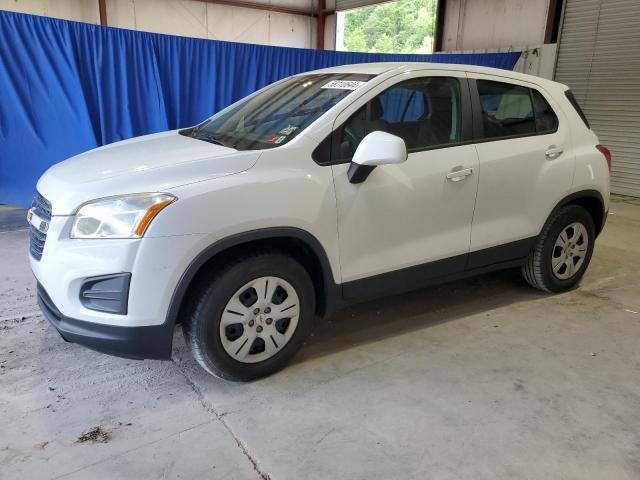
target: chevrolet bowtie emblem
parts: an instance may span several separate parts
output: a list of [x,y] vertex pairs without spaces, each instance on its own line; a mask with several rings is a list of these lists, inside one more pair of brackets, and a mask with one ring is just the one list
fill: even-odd
[[28,211],[27,215],[27,219],[28,223],[42,233],[47,233],[49,226],[49,221],[43,220],[36,214],[32,208]]

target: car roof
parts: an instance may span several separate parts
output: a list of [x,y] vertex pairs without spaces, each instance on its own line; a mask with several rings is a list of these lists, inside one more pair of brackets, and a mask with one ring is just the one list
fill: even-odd
[[378,62],[374,63],[366,63],[343,65],[321,69],[306,73],[320,74],[337,73],[369,74],[375,75],[399,73],[404,71],[425,70],[438,70],[459,71],[483,74],[492,75],[539,84],[553,85],[557,87],[559,83],[539,77],[502,69],[473,65],[427,62]]

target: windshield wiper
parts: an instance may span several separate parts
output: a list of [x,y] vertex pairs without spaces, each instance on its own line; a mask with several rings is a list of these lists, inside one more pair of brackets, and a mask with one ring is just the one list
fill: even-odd
[[220,140],[219,137],[214,134],[208,133],[198,134],[192,137],[198,139],[211,143],[223,146],[229,148],[234,148],[236,144],[228,144]]
[[221,145],[225,145],[219,140],[212,134],[204,132],[200,135],[200,128],[196,127],[196,131],[195,129],[192,133],[191,131],[191,137],[197,139]]
[[198,135],[194,138],[200,139],[206,141],[210,143],[217,144],[222,146],[226,145],[211,135],[205,135],[207,134],[203,135]]

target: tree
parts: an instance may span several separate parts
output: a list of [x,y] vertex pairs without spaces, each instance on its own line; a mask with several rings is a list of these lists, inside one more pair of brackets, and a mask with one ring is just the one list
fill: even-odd
[[398,0],[393,2],[354,9],[345,13],[344,46],[347,51],[373,51],[389,53],[431,53],[424,50],[431,44],[434,33],[436,6],[436,0]]
[[394,47],[394,43],[391,37],[385,33],[378,37],[375,43],[374,48],[376,52],[383,53],[388,53],[392,51]]
[[353,29],[349,36],[345,36],[344,42],[345,50],[353,52],[364,52],[368,51],[366,38],[361,28],[358,27]]

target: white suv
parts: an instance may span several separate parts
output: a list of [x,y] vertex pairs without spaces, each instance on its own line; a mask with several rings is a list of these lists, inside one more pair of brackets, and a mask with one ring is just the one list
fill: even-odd
[[460,65],[379,63],[336,67],[290,77],[269,86],[236,103],[193,128],[145,136],[101,147],[51,167],[41,178],[29,217],[31,266],[38,281],[40,307],[64,339],[112,354],[136,358],[170,358],[175,324],[179,323],[198,363],[210,373],[227,379],[250,380],[281,368],[303,344],[315,320],[353,301],[401,292],[460,277],[503,268],[520,267],[529,284],[552,293],[572,288],[585,272],[608,211],[610,152],[599,143],[566,85],[508,71]]

